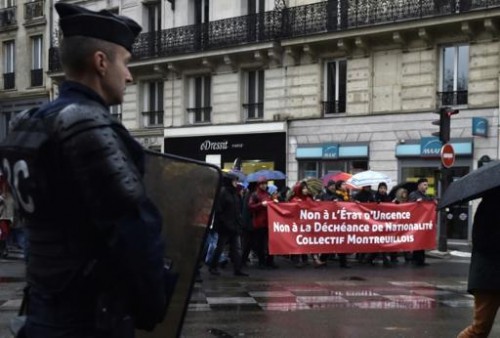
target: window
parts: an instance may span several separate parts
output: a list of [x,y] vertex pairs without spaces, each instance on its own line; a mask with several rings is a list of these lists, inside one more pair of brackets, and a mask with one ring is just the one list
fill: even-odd
[[144,126],[148,127],[155,126],[159,126],[163,125],[163,116],[164,112],[163,107],[164,103],[163,92],[163,81],[157,80],[159,81],[154,81],[146,82],[143,87],[143,101],[144,105],[143,108]]
[[32,51],[31,72],[31,86],[43,86],[43,38],[40,34],[40,36],[35,36],[31,38]]
[[24,4],[25,12],[25,20],[28,21],[33,20],[37,18],[42,18],[44,15],[44,1],[42,0],[29,0]]
[[13,40],[11,41],[7,41],[3,43],[3,71],[4,89],[11,89],[15,88],[15,44]]
[[189,101],[187,110],[189,123],[211,123],[211,76],[200,76],[189,79]]
[[322,177],[327,174],[331,172],[340,171],[348,173],[356,173],[360,171],[368,170],[368,160],[364,159],[340,159],[335,161],[321,160],[303,160],[299,161],[299,178],[312,177]]
[[119,121],[122,121],[122,105],[114,105],[109,107],[110,114]]
[[264,87],[264,70],[259,70],[255,71],[249,71],[244,73],[245,98],[243,106],[246,112],[246,119],[250,120],[259,119],[263,118]]
[[16,5],[16,0],[0,0],[0,8],[6,8],[15,7]]
[[441,92],[439,92],[439,100],[441,105],[444,106],[462,105],[467,104],[468,86],[469,58],[469,45],[459,45],[457,46],[442,47],[441,78]]
[[329,115],[337,113],[342,113],[346,111],[346,98],[347,66],[347,60],[337,60],[335,61],[329,61],[325,62],[324,94],[323,109],[323,115]]

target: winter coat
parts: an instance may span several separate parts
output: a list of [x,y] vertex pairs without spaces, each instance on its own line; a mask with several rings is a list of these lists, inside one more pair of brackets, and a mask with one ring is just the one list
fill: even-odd
[[391,200],[388,194],[380,194],[377,190],[374,197],[376,202],[391,202]]
[[362,189],[354,196],[354,200],[360,202],[364,203],[369,202],[375,202],[374,196],[371,190],[366,190]]
[[500,214],[498,211],[498,203],[500,196],[500,189],[499,192],[485,196],[479,205],[475,215],[472,233],[472,240],[473,244],[468,283],[468,291],[473,294],[475,290],[491,290],[500,291]]
[[240,234],[242,230],[243,222],[241,211],[241,198],[236,189],[229,183],[222,187],[215,211],[214,226],[215,230],[220,233]]
[[262,205],[262,202],[267,201],[271,204],[272,200],[270,196],[267,192],[267,190],[262,190],[257,188],[250,197],[248,204],[249,209],[252,214],[252,218],[253,224],[254,229],[264,228],[268,228],[268,223],[267,206]]
[[422,201],[432,201],[433,199],[432,197],[418,190],[415,190],[409,194],[408,200],[411,202],[418,201],[416,200],[422,199]]

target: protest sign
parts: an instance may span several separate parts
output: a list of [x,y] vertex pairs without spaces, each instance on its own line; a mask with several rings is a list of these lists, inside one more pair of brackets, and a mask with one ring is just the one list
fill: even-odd
[[342,253],[382,252],[405,251],[432,249],[436,248],[436,206],[434,202],[419,202],[395,204],[391,203],[364,203],[305,201],[294,203],[279,203],[269,204],[268,210],[269,228],[269,248],[270,254]]

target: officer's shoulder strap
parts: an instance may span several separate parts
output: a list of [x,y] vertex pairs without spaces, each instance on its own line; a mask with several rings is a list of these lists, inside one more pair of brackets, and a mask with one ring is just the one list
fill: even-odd
[[73,103],[63,108],[54,118],[54,127],[56,132],[61,140],[66,139],[83,131],[96,128],[114,125],[121,126],[104,107],[98,104],[95,104],[89,101],[90,102],[78,103]]
[[36,108],[32,108],[24,110],[14,115],[14,117],[10,120],[8,128],[10,132],[12,130],[20,127],[32,117],[38,110],[38,108],[34,107]]

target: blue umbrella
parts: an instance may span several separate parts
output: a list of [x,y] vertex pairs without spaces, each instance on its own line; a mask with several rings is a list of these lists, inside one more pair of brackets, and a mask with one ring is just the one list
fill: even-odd
[[250,182],[256,182],[260,179],[259,178],[263,177],[268,180],[282,180],[286,179],[286,175],[282,172],[277,170],[261,170],[256,172],[252,173],[247,176],[247,181]]

